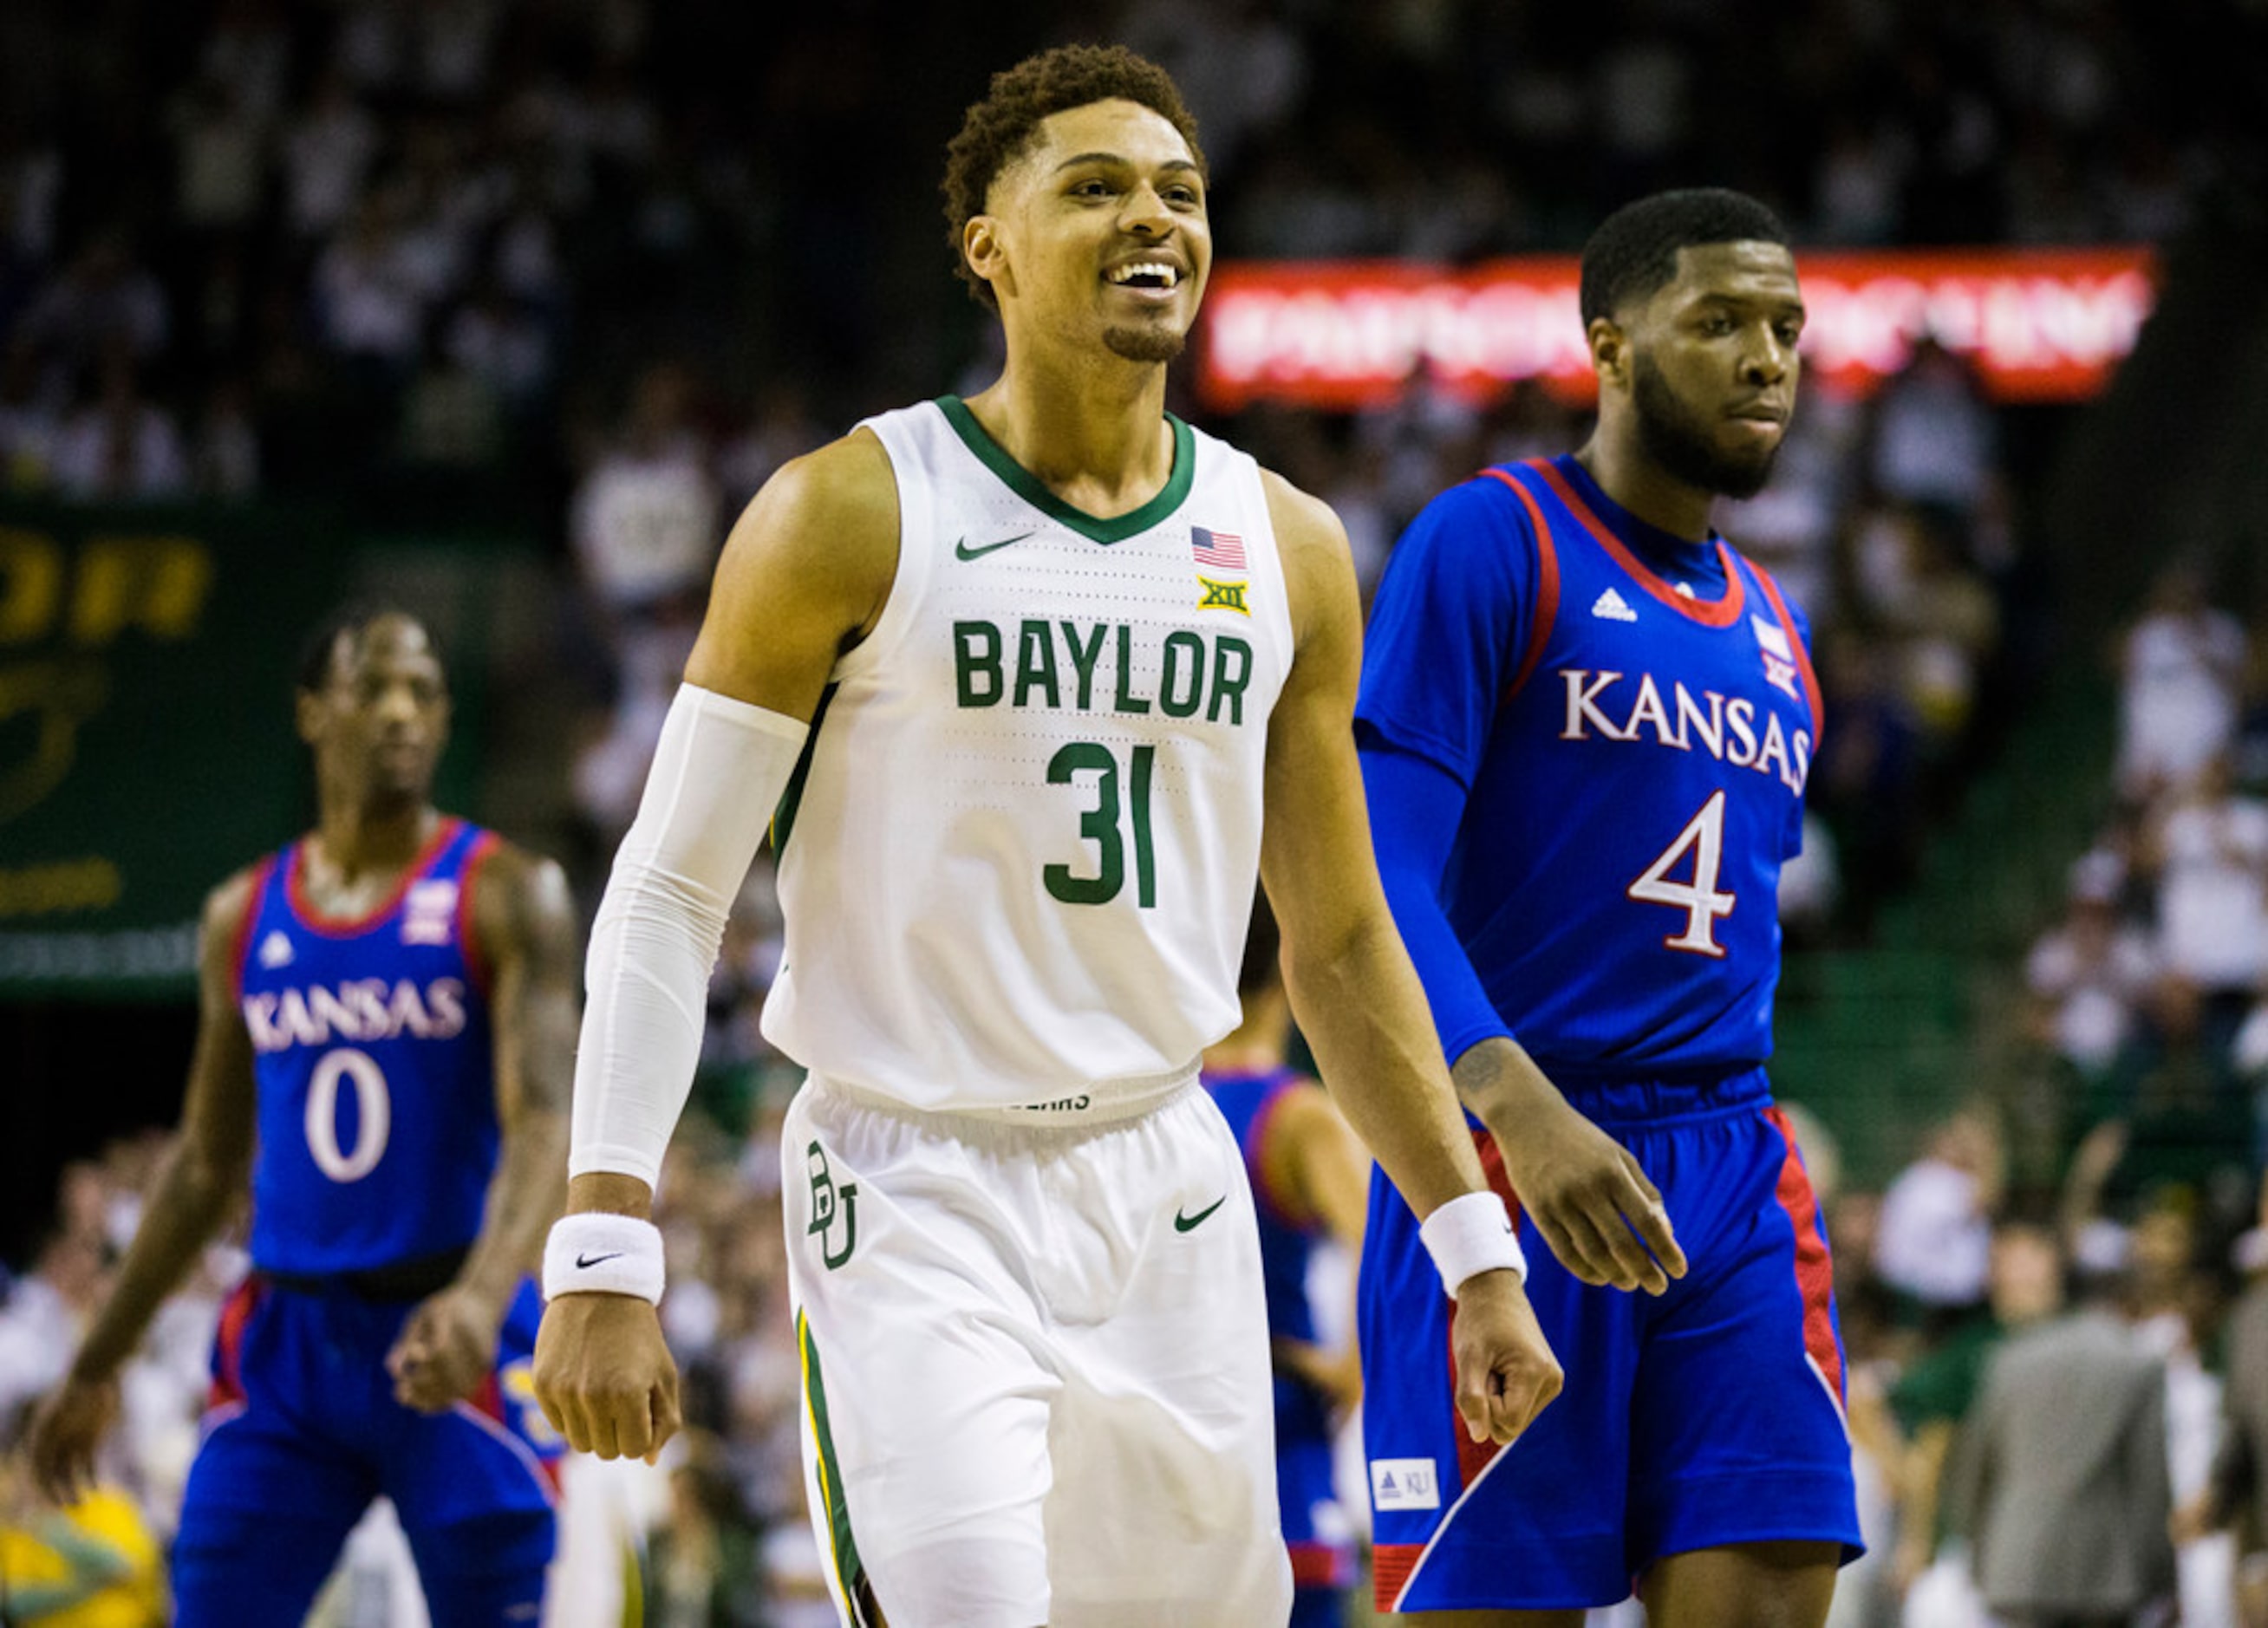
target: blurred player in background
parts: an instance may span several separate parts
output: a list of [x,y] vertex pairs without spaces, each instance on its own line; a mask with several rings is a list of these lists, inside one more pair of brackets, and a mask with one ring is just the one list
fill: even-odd
[[[1237,983],[1244,1018],[1233,1032],[1205,1050],[1201,1078],[1241,1146],[1256,1201],[1275,1381],[1276,1489],[1295,1587],[1291,1628],[1338,1628],[1358,1568],[1351,1524],[1339,1505],[1334,1485],[1336,1430],[1360,1397],[1360,1375],[1350,1307],[1322,1310],[1315,1301],[1318,1244],[1327,1241],[1359,1256],[1370,1177],[1369,1159],[1321,1085],[1288,1066],[1290,1018],[1279,968],[1280,933],[1263,898],[1256,910]],[[1325,1344],[1322,1331],[1335,1322],[1341,1330],[1338,1342]]]
[[1556,1392],[1559,1376],[1526,1307],[1512,1229],[1474,1154],[1372,862],[1351,728],[1361,633],[1344,532],[1327,507],[1165,412],[1167,367],[1193,325],[1211,262],[1204,167],[1189,113],[1163,70],[1124,50],[1071,47],[998,75],[951,146],[946,188],[953,243],[974,291],[1003,317],[1007,364],[989,389],[880,416],[773,477],[727,541],[703,628],[593,932],[590,1011],[578,1058],[570,1209],[549,1241],[538,1375],[546,1406],[578,1448],[644,1455],[677,1424],[677,1379],[655,1315],[664,1277],[651,1188],[688,1091],[725,917],[776,806],[786,950],[763,1032],[812,1072],[784,1122],[790,1272],[805,1367],[810,1505],[845,1618],[909,1628],[1266,1628],[1285,1622],[1292,1591],[1275,1511],[1264,1291],[1243,1159],[1196,1080],[1202,1049],[1228,1033],[1257,871],[1283,924],[1291,999],[1351,1119],[1431,1227],[1441,1278],[1460,1298],[1458,1407],[1478,1437],[1510,1440]]
[[1826,1239],[1799,1153],[1764,1077],[1780,953],[1775,883],[1800,842],[1805,781],[1822,725],[1805,625],[1771,578],[1713,533],[1712,503],[1762,488],[1794,407],[1804,309],[1784,228],[1760,203],[1712,189],[1653,195],[1610,216],[1584,251],[1580,305],[1601,392],[1596,432],[1578,454],[1489,469],[1429,505],[1395,552],[1374,609],[1358,725],[1382,872],[1484,1153],[1537,1249],[1530,1293],[1569,1376],[1565,1396],[1515,1448],[1498,1451],[1458,1433],[1441,1383],[1449,1308],[1425,1275],[1408,1207],[1374,1188],[1363,1283],[1366,1416],[1381,1605],[1458,1624],[1568,1624],[1638,1587],[1654,1628],[1816,1628],[1830,1604],[1837,1564],[1859,1543]]
[[576,1016],[576,932],[565,879],[557,867],[432,806],[430,794],[450,718],[444,671],[426,630],[409,615],[382,611],[346,615],[317,634],[298,677],[297,726],[313,755],[319,820],[307,836],[225,882],[208,897],[201,936],[201,1019],[178,1145],[67,1379],[34,1418],[30,1458],[45,1491],[64,1499],[90,1482],[99,1444],[119,1411],[117,1374],[158,1308],[251,1188],[251,1274],[223,1311],[203,1440],[186,1488],[173,1567],[180,1628],[284,1628],[301,1623],[350,1530],[378,1496],[392,1499],[410,1542],[435,1628],[497,1628],[534,1621],[553,1546],[556,1439],[541,1421],[528,1372],[540,1307],[528,1272],[557,1204]]

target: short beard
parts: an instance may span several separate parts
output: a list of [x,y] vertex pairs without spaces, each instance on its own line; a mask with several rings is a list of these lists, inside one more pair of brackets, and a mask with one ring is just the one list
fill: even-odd
[[1185,347],[1186,335],[1162,326],[1116,326],[1106,328],[1102,336],[1105,346],[1115,355],[1134,362],[1153,364],[1169,363],[1178,357]]
[[1707,424],[1676,395],[1647,356],[1639,352],[1633,357],[1634,401],[1639,440],[1646,453],[1669,475],[1690,486],[1737,500],[1754,497],[1767,484],[1780,442],[1746,460],[1727,453],[1712,443]]

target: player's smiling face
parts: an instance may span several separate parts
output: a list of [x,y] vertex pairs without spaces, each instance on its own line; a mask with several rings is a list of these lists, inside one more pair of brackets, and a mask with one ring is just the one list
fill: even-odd
[[963,237],[972,266],[992,284],[1012,335],[1020,330],[1079,345],[1099,343],[1117,356],[1138,362],[1167,362],[1182,350],[1199,306],[1211,254],[1204,177],[1190,148],[1169,120],[1141,104],[1113,99],[1064,110],[1042,121],[1035,144],[996,179],[988,195],[988,213],[973,220]]
[[1631,403],[1641,443],[1651,458],[1672,476],[1699,490],[1735,497],[1751,497],[1764,485],[1793,414],[1800,366],[1796,347],[1806,319],[1792,255],[1784,246],[1760,240],[1684,247],[1673,279],[1630,312],[1624,325],[1630,344]]
[[425,800],[448,733],[449,704],[443,670],[424,630],[412,620],[382,615],[355,632],[342,634],[335,644],[328,678],[322,690],[299,697],[299,731],[315,752],[319,777],[328,787],[386,802]]

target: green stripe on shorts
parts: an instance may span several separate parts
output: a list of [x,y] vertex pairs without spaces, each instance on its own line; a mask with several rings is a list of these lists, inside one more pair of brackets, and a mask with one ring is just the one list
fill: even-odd
[[821,1495],[824,1500],[835,1573],[855,1628],[877,1628],[878,1619],[852,1530],[831,1430],[819,1356],[805,1314],[798,1310],[797,1330],[805,1391],[818,1463]]

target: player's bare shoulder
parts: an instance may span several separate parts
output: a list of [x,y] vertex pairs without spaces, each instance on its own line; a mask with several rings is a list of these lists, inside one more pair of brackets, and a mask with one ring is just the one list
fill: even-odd
[[717,570],[706,617],[685,676],[694,684],[798,718],[810,718],[835,659],[863,640],[880,621],[896,576],[900,520],[896,483],[887,453],[873,433],[861,430],[784,465],[760,490],[732,529]]
[[254,913],[257,909],[261,886],[270,871],[271,860],[263,859],[242,867],[208,892],[201,913],[200,947],[201,970],[208,983],[219,976],[232,988],[236,971],[235,960]]
[[887,452],[873,431],[861,429],[788,461],[757,492],[732,529],[718,574],[719,586],[753,568],[767,578],[782,570],[794,572],[806,586],[848,603],[871,602],[860,626],[871,627],[895,574],[900,514],[896,482]]
[[1344,526],[1329,505],[1265,467],[1259,473],[1286,582],[1296,640],[1304,647],[1317,632],[1343,633],[1348,624],[1359,631],[1360,614],[1359,592]]
[[1325,501],[1297,486],[1277,472],[1263,467],[1258,471],[1278,545],[1289,570],[1296,555],[1304,565],[1316,549],[1344,560],[1347,553],[1346,531],[1336,512]]
[[506,948],[520,952],[573,952],[576,917],[571,891],[563,868],[556,861],[499,836],[473,875],[470,906],[478,939],[492,954]]
[[273,861],[265,859],[246,866],[211,889],[205,898],[200,920],[198,980],[201,1033],[223,1050],[241,1055],[248,1070],[248,1036],[235,1013],[249,932],[257,914]]

